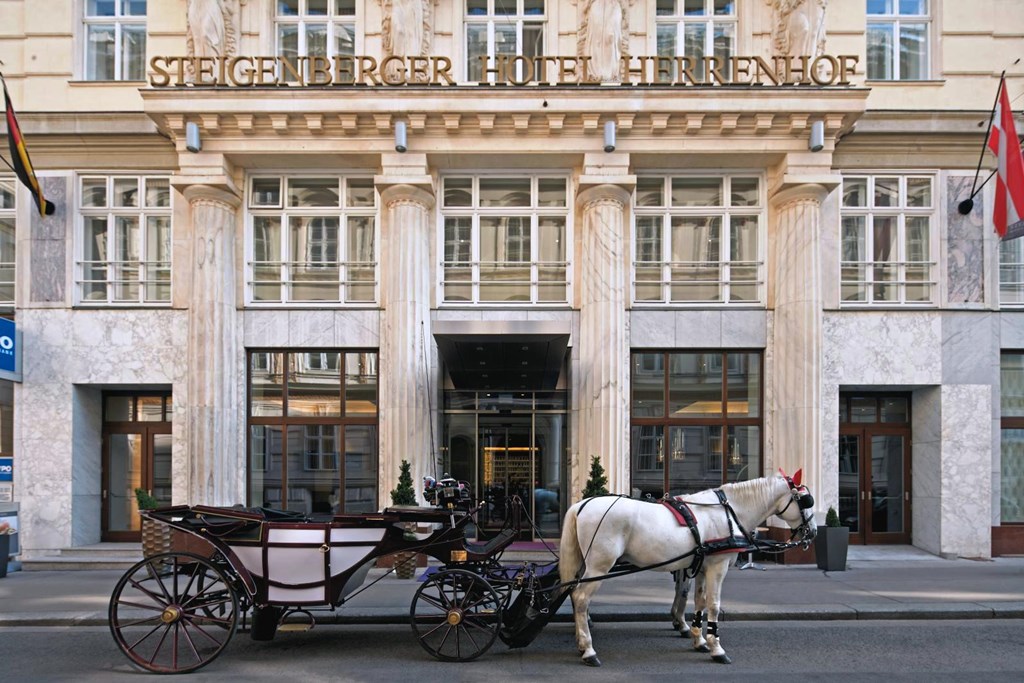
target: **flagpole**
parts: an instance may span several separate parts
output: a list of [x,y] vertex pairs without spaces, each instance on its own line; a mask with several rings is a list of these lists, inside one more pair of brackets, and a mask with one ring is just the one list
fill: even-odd
[[1001,74],[999,83],[986,130],[986,134],[980,153],[975,175],[972,184],[972,189],[969,197],[958,204],[958,212],[963,215],[967,215],[973,210],[974,204],[973,200],[980,188],[976,189],[976,186],[988,141],[991,134],[992,123],[1002,90],[1005,86],[1005,76],[1006,70],[1004,69]]

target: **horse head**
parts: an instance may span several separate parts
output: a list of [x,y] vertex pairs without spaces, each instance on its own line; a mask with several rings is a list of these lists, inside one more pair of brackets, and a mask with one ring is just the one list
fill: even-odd
[[788,490],[781,494],[777,500],[774,514],[787,523],[793,531],[792,540],[798,540],[806,548],[814,538],[816,534],[816,526],[814,522],[814,499],[807,487],[801,484],[802,476],[802,469],[797,471],[792,477],[787,476],[780,467],[779,474],[785,482]]

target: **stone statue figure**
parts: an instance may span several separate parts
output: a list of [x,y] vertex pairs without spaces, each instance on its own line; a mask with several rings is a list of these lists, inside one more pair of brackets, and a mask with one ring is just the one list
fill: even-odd
[[[381,0],[383,14],[381,27],[384,57],[395,56],[404,57],[429,55],[432,43],[432,0]],[[396,73],[400,65],[389,65],[386,71]]]
[[825,49],[825,19],[828,0],[766,0],[773,10],[773,40],[774,54],[796,56],[806,55],[813,57],[823,54]]
[[[579,56],[590,56],[586,77],[588,81],[605,82],[617,82],[621,80],[620,58],[628,54],[629,32],[629,6],[636,0],[584,0],[582,18],[578,32],[577,51]],[[581,72],[580,79],[585,78]]]
[[[186,16],[187,22],[187,56],[192,57],[230,57],[235,55],[237,51],[238,33],[237,22],[240,13],[239,0],[187,0]],[[194,76],[194,66],[189,61],[188,68],[190,76]]]

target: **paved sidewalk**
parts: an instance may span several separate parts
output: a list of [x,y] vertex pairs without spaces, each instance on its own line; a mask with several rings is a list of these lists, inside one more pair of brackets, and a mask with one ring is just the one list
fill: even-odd
[[[724,620],[941,619],[1024,618],[1024,557],[998,558],[992,561],[946,560],[905,545],[897,548],[851,547],[847,571],[825,573],[812,566],[764,565],[765,571],[730,569],[723,591]],[[47,626],[106,625],[108,600],[121,571],[17,571],[0,580],[0,626]],[[672,596],[671,577],[662,572],[646,572],[608,580],[600,589],[591,608],[596,621],[631,621],[668,620]],[[413,594],[420,583],[387,576],[334,612],[316,612],[318,623],[406,623]],[[568,603],[558,613],[556,620],[568,620]],[[374,569],[366,582],[381,576],[385,570]]]

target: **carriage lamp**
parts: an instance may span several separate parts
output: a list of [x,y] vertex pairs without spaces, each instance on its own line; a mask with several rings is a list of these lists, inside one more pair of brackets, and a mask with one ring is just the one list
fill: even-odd
[[819,120],[812,122],[809,141],[809,150],[812,152],[818,152],[822,150],[824,146],[824,121]]
[[188,122],[186,125],[186,148],[189,152],[196,153],[202,149],[200,134],[200,130],[198,124],[194,122]]

